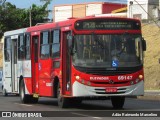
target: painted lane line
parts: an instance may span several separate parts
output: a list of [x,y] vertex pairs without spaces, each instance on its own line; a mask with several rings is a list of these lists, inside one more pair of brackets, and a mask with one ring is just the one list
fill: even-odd
[[94,117],[92,116],[91,116],[83,114],[72,112],[71,113],[73,114],[86,117]]
[[103,118],[97,117],[92,116],[79,113],[71,112],[73,114],[85,117],[90,117],[96,119],[101,119]]
[[24,106],[28,106],[29,107],[34,105],[30,105],[18,103],[13,103],[15,104]]
[[99,119],[103,119],[99,117],[94,117],[92,118]]

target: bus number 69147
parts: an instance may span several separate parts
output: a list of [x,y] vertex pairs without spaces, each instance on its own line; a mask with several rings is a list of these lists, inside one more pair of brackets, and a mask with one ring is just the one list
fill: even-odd
[[118,76],[118,80],[132,80],[133,76]]

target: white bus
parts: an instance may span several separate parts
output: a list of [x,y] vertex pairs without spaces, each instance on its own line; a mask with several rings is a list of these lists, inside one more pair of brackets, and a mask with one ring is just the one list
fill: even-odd
[[18,52],[21,46],[21,41],[23,41],[25,36],[24,35],[26,28],[22,28],[24,29],[21,29],[10,31],[4,33],[4,50],[3,55],[4,53],[3,64],[3,95],[6,96],[11,93],[17,94],[18,96],[19,92],[19,78],[22,70],[21,69],[22,61],[20,60],[18,60]]
[[0,92],[2,92],[3,86],[3,80],[2,82],[3,73],[1,69],[0,71]]

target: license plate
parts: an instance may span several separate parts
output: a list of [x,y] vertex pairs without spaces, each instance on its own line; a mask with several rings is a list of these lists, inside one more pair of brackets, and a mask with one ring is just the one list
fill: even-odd
[[106,88],[106,92],[108,93],[112,93],[117,92],[117,88]]

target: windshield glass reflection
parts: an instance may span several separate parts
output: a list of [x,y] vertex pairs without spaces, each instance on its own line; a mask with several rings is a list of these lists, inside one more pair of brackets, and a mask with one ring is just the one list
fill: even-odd
[[132,34],[124,35],[100,35],[93,34],[89,35],[75,35],[74,44],[74,48],[73,63],[75,66],[86,67],[133,67],[138,66],[142,64],[142,55],[141,40],[141,36],[139,35],[130,35]]

